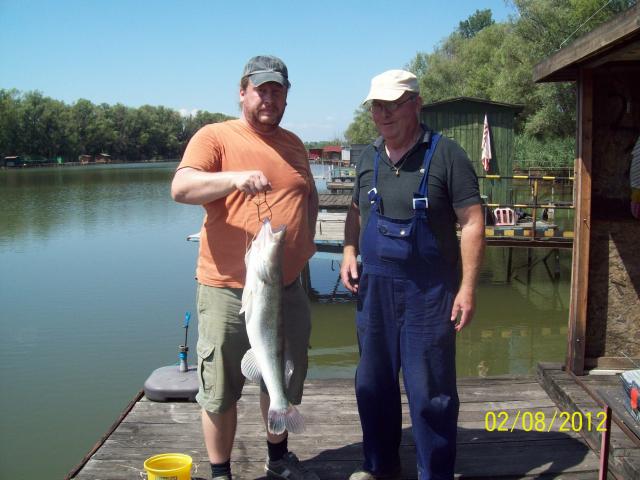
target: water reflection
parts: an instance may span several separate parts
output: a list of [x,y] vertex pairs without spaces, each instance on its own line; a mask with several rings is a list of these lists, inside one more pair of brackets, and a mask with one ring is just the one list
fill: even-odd
[[[509,251],[505,248],[489,248],[482,269],[477,298],[477,311],[473,323],[457,336],[457,370],[460,377],[511,374],[534,374],[538,361],[561,361],[564,357],[567,327],[570,264],[571,256],[570,251],[558,251],[559,281],[550,276],[540,260],[549,253],[546,249],[532,251],[532,269],[527,276],[527,249],[513,249],[512,260],[515,266],[510,283],[507,282],[506,259]],[[353,376],[358,358],[354,321],[355,303],[350,295],[338,281],[338,255],[323,254],[323,260],[314,260],[312,267],[314,288],[326,293],[313,304],[312,352],[310,356],[310,375],[319,378]],[[326,275],[320,275],[317,270],[324,271]]]

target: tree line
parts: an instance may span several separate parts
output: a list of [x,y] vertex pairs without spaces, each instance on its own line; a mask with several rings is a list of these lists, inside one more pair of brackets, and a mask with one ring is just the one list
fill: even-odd
[[81,99],[70,105],[58,100],[47,97],[37,91],[23,92],[13,89],[0,89],[0,158],[16,155],[36,159],[53,159],[60,156],[66,161],[77,161],[80,154],[94,156],[101,153],[108,153],[112,159],[127,161],[158,159],[176,159],[180,157],[189,139],[203,125],[233,118],[223,114],[198,111],[195,115],[183,116],[178,111],[161,106],[144,106],[134,108],[119,104],[94,104],[88,100]]
[[[430,53],[418,52],[405,68],[418,76],[423,102],[428,103],[464,96],[522,105],[524,109],[517,119],[515,161],[521,163],[540,156],[573,162],[576,112],[575,107],[575,87],[573,83],[534,84],[532,77],[534,66],[552,54],[620,12],[635,4],[635,0],[613,0],[604,6],[602,0],[512,0],[516,14],[504,22],[494,22],[491,10],[478,10],[463,22]],[[345,134],[348,143],[369,143],[378,135],[366,107],[359,107]]]

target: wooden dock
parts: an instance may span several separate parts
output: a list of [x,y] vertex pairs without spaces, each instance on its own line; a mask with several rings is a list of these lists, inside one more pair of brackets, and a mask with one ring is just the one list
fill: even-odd
[[352,195],[347,193],[345,194],[332,194],[319,194],[319,210],[342,211],[346,212],[351,204],[352,200]]
[[[532,236],[532,227],[485,227],[485,236],[487,245],[494,246],[537,248],[571,249],[573,244],[573,235],[567,235],[565,231],[561,237],[549,235],[555,232],[555,228],[544,229],[544,221],[536,229],[537,237]],[[346,211],[338,208],[330,210],[326,207],[326,211],[320,211],[317,220],[315,241],[319,251],[336,252],[341,253],[344,240],[344,225],[346,218]],[[328,197],[338,197],[338,195],[324,195]],[[336,203],[345,201],[336,199]],[[321,198],[321,210],[323,200]],[[351,198],[347,195],[343,195],[346,197]]]
[[[543,411],[549,420],[557,407],[534,377],[501,377],[462,379],[458,381],[461,404],[458,433],[458,456],[456,466],[456,477],[465,479],[534,478],[592,479],[597,476],[598,460],[578,434],[559,432],[557,424],[549,431],[530,431],[526,422],[512,422],[518,414],[520,419]],[[80,480],[113,479],[139,479],[143,474],[143,463],[146,458],[158,453],[181,452],[190,455],[194,460],[193,479],[210,479],[210,470],[202,437],[199,406],[193,403],[154,403],[141,397],[88,458],[67,477]],[[361,432],[352,380],[311,380],[306,383],[301,412],[307,420],[306,433],[289,437],[289,446],[307,467],[316,471],[322,480],[345,480],[361,463]],[[265,479],[263,468],[266,452],[264,429],[258,410],[258,387],[248,384],[239,405],[239,422],[232,460],[234,479]],[[404,478],[416,479],[414,444],[405,397],[403,404],[403,438],[401,448]],[[509,415],[510,421],[504,431],[487,431],[494,428],[493,422],[485,423],[488,412],[498,415]]]
[[[620,378],[614,374],[587,375],[575,377],[564,370],[559,364],[547,363],[539,363],[538,368],[538,379],[545,390],[554,400],[562,411],[568,412],[577,423],[581,421],[583,427],[580,431],[588,445],[599,454],[601,445],[602,433],[595,425],[603,414],[602,400],[598,397],[600,389],[620,389]],[[640,479],[640,446],[638,439],[634,440],[619,427],[616,423],[612,421],[609,460],[609,471],[615,474],[615,478],[626,479]],[[588,428],[588,418],[594,418],[592,428]]]

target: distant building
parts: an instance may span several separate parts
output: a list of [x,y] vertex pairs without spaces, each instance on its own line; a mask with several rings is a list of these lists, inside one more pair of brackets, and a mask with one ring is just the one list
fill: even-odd
[[365,149],[368,145],[369,144],[352,144],[350,147],[350,164],[353,165],[357,165],[362,154]]
[[3,160],[3,166],[9,168],[26,166],[26,162],[19,156],[5,156]]
[[349,166],[351,157],[350,156],[351,153],[349,148],[347,147],[342,147],[341,156],[341,161],[343,166]]
[[[454,140],[465,150],[471,161],[477,174],[513,175],[514,133],[515,118],[523,109],[522,105],[509,104],[470,97],[458,97],[423,105],[421,111],[421,121],[433,129]],[[504,182],[499,182],[494,185],[484,181],[481,187],[481,193],[487,196],[491,202],[506,203],[510,200],[508,196],[508,185]],[[485,173],[481,159],[481,148],[485,115],[487,118],[490,132],[492,156],[489,171]]]
[[319,162],[322,158],[322,148],[312,148],[308,150],[308,157],[309,161],[314,162]]
[[342,146],[331,146],[326,146],[322,148],[322,160],[333,164],[340,165],[342,162]]

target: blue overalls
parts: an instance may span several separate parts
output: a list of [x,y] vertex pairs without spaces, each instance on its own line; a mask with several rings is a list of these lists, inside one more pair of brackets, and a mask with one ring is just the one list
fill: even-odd
[[457,270],[442,258],[428,220],[428,175],[431,159],[440,138],[440,134],[432,134],[423,164],[424,173],[418,192],[413,195],[414,216],[409,219],[396,219],[383,216],[380,209],[382,199],[376,189],[380,155],[378,151],[374,162],[373,187],[369,192],[371,212],[360,243],[363,270],[360,277],[356,318],[360,356],[356,377],[356,394],[363,432],[364,470],[380,475],[395,473],[400,467],[399,448],[401,437],[401,401],[399,385],[399,371],[401,367],[410,409],[413,435],[417,451],[418,475],[419,480],[453,478],[456,447],[456,432],[459,403],[456,386],[455,361],[455,329],[450,317],[453,302],[457,289]]

